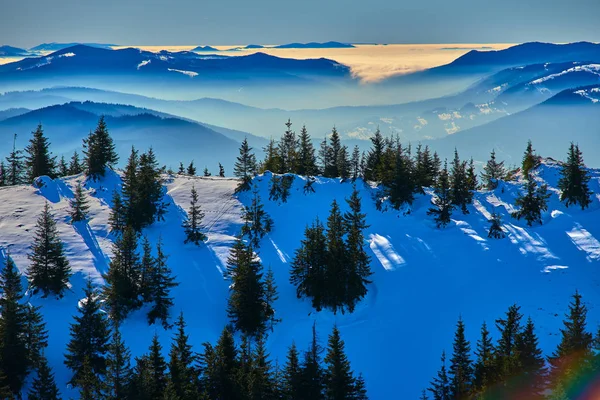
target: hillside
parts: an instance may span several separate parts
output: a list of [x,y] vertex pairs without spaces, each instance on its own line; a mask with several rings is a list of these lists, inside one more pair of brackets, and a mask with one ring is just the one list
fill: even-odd
[[[591,188],[596,194],[590,209],[565,208],[557,199],[558,165],[548,161],[535,172],[536,179],[547,182],[552,193],[548,212],[543,215],[544,225],[531,228],[509,217],[520,183],[503,183],[495,192],[477,192],[468,216],[454,211],[452,223],[445,229],[437,230],[427,213],[431,194],[418,196],[409,215],[396,211],[377,211],[371,198],[375,190],[357,181],[369,227],[366,231],[373,275],[368,295],[353,314],[334,315],[329,312],[316,313],[307,301],[298,300],[289,281],[289,264],[302,238],[304,227],[318,217],[325,221],[332,199],[337,199],[345,212],[347,206],[343,199],[351,194],[352,184],[334,179],[317,179],[314,194],[303,195],[303,178],[296,178],[288,202],[281,205],[268,200],[268,175],[255,178],[266,210],[274,220],[274,230],[262,240],[259,255],[265,268],[273,268],[280,295],[275,305],[277,316],[283,319],[266,341],[271,355],[282,363],[292,339],[303,350],[309,341],[311,325],[316,322],[322,344],[334,323],[340,328],[353,369],[363,372],[371,399],[388,399],[393,392],[395,398],[416,399],[436,371],[441,350],[449,350],[455,321],[461,315],[467,325],[467,337],[474,342],[478,338],[480,324],[484,321],[493,327],[493,320],[515,302],[522,306],[522,312],[535,318],[541,346],[546,352],[552,351],[559,339],[558,334],[569,297],[578,288],[590,308],[588,323],[592,331],[600,322],[600,310],[594,307],[600,300],[598,269],[600,258],[600,171],[592,170]],[[173,313],[184,311],[195,351],[206,341],[214,341],[227,321],[225,309],[229,282],[222,275],[230,246],[241,225],[241,207],[248,202],[248,194],[233,196],[236,180],[225,178],[166,177],[168,211],[164,220],[143,231],[154,244],[161,236],[172,269],[180,285],[174,290],[175,304]],[[60,300],[32,297],[30,302],[41,305],[50,331],[50,345],[47,351],[61,391],[66,398],[77,395],[65,386],[68,375],[62,360],[71,315],[75,314],[84,279],[88,274],[100,285],[110,256],[113,238],[107,230],[111,191],[120,184],[119,174],[111,173],[103,181],[85,184],[92,205],[89,224],[68,225],[67,213],[73,187],[83,177],[75,176],[53,181],[43,178],[46,186],[40,190],[30,186],[0,188],[0,245],[4,255],[9,252],[22,272],[28,268],[27,254],[37,216],[44,202],[48,200],[55,215],[68,257],[75,272],[72,291]],[[145,351],[154,332],[158,333],[166,353],[172,333],[157,326],[148,327],[142,310],[127,318],[121,330],[135,357]],[[204,246],[183,245],[184,234],[181,228],[182,214],[188,207],[190,190],[193,185],[197,188],[206,217],[204,222],[209,240]],[[500,212],[508,238],[500,240],[487,239],[490,212]]]

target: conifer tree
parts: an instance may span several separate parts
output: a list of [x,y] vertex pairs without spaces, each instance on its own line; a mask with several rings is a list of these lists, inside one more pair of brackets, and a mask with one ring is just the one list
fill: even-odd
[[579,146],[571,143],[566,163],[563,164],[561,170],[561,177],[558,183],[558,188],[561,190],[560,199],[568,207],[573,204],[577,204],[581,206],[582,210],[588,207],[591,202],[591,197],[592,193],[589,188],[588,184],[591,178],[588,171],[585,167],[583,160],[582,153],[579,149]]
[[280,319],[276,318],[275,313],[274,303],[279,298],[273,272],[270,267],[266,274],[265,283],[265,316],[268,323],[268,327],[272,332],[275,324],[281,321]]
[[170,308],[173,306],[173,299],[171,296],[171,289],[179,285],[172,275],[171,270],[166,264],[167,257],[162,250],[162,242],[159,238],[156,249],[157,255],[155,261],[155,270],[151,277],[149,286],[150,290],[149,295],[149,300],[152,304],[147,316],[149,325],[153,324],[159,319],[166,330],[169,326],[168,320]]
[[332,162],[332,151],[327,141],[327,137],[325,137],[321,143],[320,148],[318,153],[318,157],[320,162],[320,173],[325,177],[330,177],[326,173],[328,168],[332,168],[330,166]]
[[11,152],[6,159],[8,167],[7,168],[6,180],[8,185],[16,185],[24,183],[25,165],[23,160],[23,156],[22,151],[16,149],[16,140],[17,136],[15,133],[13,140],[13,147]]
[[282,172],[280,156],[279,156],[277,144],[275,140],[271,138],[268,145],[263,148],[265,154],[265,158],[261,165],[260,172],[265,173],[263,172],[269,171],[273,173],[280,173]]
[[300,132],[296,168],[295,173],[299,175],[310,176],[318,175],[318,169],[316,163],[315,150],[310,135],[309,135],[305,126],[303,126]]
[[517,348],[521,373],[519,377],[519,393],[521,393],[524,399],[543,399],[543,393],[545,389],[545,379],[547,371],[545,365],[545,360],[539,347],[538,340],[532,319],[529,317],[522,332],[517,338]]
[[202,385],[205,389],[206,394],[209,399],[224,399],[241,400],[243,397],[236,380],[240,372],[240,364],[238,358],[238,350],[235,345],[232,333],[226,327],[222,333],[215,348],[208,343],[204,344],[205,350],[201,357],[202,361],[204,374],[202,380]]
[[128,223],[138,231],[156,221],[162,221],[166,206],[162,201],[164,192],[162,184],[161,172],[152,147],[149,150],[141,155],[139,159],[139,170],[135,180],[135,189],[138,201],[139,202],[129,203],[129,207],[135,207],[137,212],[132,214],[137,217]]
[[451,358],[449,370],[451,377],[450,389],[452,398],[457,399],[467,399],[471,390],[473,370],[470,357],[470,345],[468,341],[465,337],[465,327],[462,318],[460,318],[457,325],[453,346],[453,353]]
[[420,143],[417,147],[415,165],[415,178],[416,190],[422,193],[424,193],[422,188],[427,187],[431,187],[435,184],[435,180],[438,172],[435,165],[428,146],[423,149]]
[[380,171],[382,164],[382,159],[385,145],[383,137],[380,132],[379,128],[378,126],[375,134],[370,138],[372,145],[367,155],[365,169],[364,173],[365,177],[365,180],[372,181],[381,181]]
[[179,165],[178,172],[176,172],[180,175],[186,174],[185,173],[186,171],[182,162],[181,161]]
[[9,255],[5,261],[5,265],[0,274],[0,288],[2,296],[0,296],[0,344],[0,360],[1,370],[4,374],[3,384],[7,385],[13,394],[20,393],[30,365],[28,358],[28,352],[26,340],[27,322],[27,309],[21,303],[23,296],[20,275],[12,259]]
[[128,314],[131,311],[138,308],[141,304],[139,299],[140,265],[139,255],[137,251],[137,237],[135,231],[130,227],[126,227],[122,234],[113,245],[113,257],[110,262],[108,271],[104,276],[106,283],[103,294],[107,308],[112,318],[117,322],[122,321]]
[[219,164],[219,177],[225,177],[225,170],[222,164],[220,162]]
[[481,176],[483,182],[483,186],[488,190],[494,190],[498,185],[498,181],[503,179],[507,175],[504,166],[504,161],[500,162],[496,161],[495,151],[492,150],[490,157],[483,169]]
[[351,175],[350,176],[351,170],[351,166],[350,161],[348,157],[348,150],[346,146],[341,146],[338,153],[336,161],[337,175],[344,180],[348,179]]
[[410,158],[405,153],[400,144],[398,144],[397,148],[393,174],[394,176],[389,189],[391,203],[395,209],[399,209],[404,204],[412,204],[414,197],[415,187]]
[[151,301],[152,286],[156,272],[156,260],[152,253],[152,247],[146,235],[142,240],[142,254],[139,267],[139,292],[142,298],[142,301],[146,303]]
[[126,226],[127,220],[127,211],[123,202],[121,196],[119,192],[115,190],[112,197],[112,205],[109,217],[110,232],[114,234],[118,235],[122,233]]
[[463,214],[468,214],[467,206],[472,200],[472,193],[470,190],[467,175],[466,163],[460,160],[457,150],[455,148],[455,156],[452,164],[451,177],[451,194],[452,202],[455,206],[460,207]]
[[372,274],[370,266],[370,258],[364,248],[365,241],[363,231],[370,226],[366,222],[366,214],[361,211],[361,199],[355,186],[350,198],[345,200],[351,209],[344,214],[345,230],[347,233],[347,256],[348,280],[346,284],[346,293],[344,301],[350,312],[353,312],[356,304],[360,300],[367,294],[367,285],[372,282],[368,279]]
[[299,399],[302,392],[302,371],[299,358],[299,353],[294,343],[293,342],[288,350],[286,362],[283,368],[282,387],[282,397],[286,400],[292,400]]
[[253,190],[253,195],[251,204],[249,207],[245,207],[243,217],[244,224],[241,229],[242,235],[247,237],[250,244],[255,248],[260,247],[260,241],[267,233],[271,232],[273,225],[273,221],[265,211],[258,192],[258,187],[255,186]]
[[64,364],[74,373],[69,384],[82,387],[91,376],[104,375],[106,371],[106,355],[109,348],[110,333],[109,324],[105,314],[101,309],[100,295],[92,284],[91,279],[88,278],[84,291],[86,299],[80,302],[81,306],[78,308],[79,314],[74,317],[74,321],[70,326],[70,340],[67,346]]
[[169,357],[169,380],[178,399],[183,400],[194,400],[198,398],[197,385],[198,374],[194,366],[197,358],[189,341],[189,337],[186,332],[186,324],[182,313],[181,312],[175,324],[177,330],[171,346]]
[[24,305],[26,313],[26,320],[24,336],[25,340],[25,346],[27,353],[27,358],[30,368],[37,368],[42,357],[44,349],[48,346],[48,332],[40,310],[42,306],[34,306],[30,304]]
[[309,348],[305,353],[301,367],[301,390],[299,399],[322,399],[324,390],[324,372],[321,366],[321,354],[323,350],[319,344],[316,333],[316,326],[313,322],[312,333],[312,339]]
[[86,355],[82,365],[80,378],[74,386],[79,387],[80,400],[95,400],[100,398],[104,389],[104,385],[99,376],[94,370],[89,358]]
[[209,177],[213,175],[209,172],[209,171],[207,167],[205,167],[205,169],[203,171],[203,176],[205,177]]
[[44,134],[41,123],[39,124],[35,131],[31,133],[34,136],[30,139],[29,144],[25,149],[26,153],[25,164],[27,168],[27,178],[30,182],[37,177],[42,176],[48,176],[51,178],[55,178],[56,161],[49,149],[50,143],[48,139]]
[[515,201],[516,206],[520,207],[520,209],[512,213],[512,217],[519,219],[524,218],[527,222],[527,226],[532,226],[535,221],[542,225],[541,213],[547,210],[547,199],[551,196],[547,191],[547,186],[544,184],[538,187],[538,186],[535,180],[531,175],[527,175],[526,184],[526,194],[521,193]]
[[491,223],[488,233],[488,238],[493,238],[498,239],[506,237],[501,224],[502,223],[500,214],[496,213],[492,213],[490,221]]
[[167,376],[166,374],[167,364],[162,354],[162,347],[158,339],[156,333],[153,337],[148,356],[148,363],[150,379],[149,384],[149,392],[151,396],[150,399],[159,399],[163,397],[167,384]]
[[198,194],[194,186],[192,185],[190,207],[187,216],[182,225],[184,229],[186,236],[184,243],[193,243],[197,245],[206,240],[207,236],[201,231],[201,227],[202,221],[205,216],[198,202]]
[[362,176],[360,156],[361,156],[360,150],[358,146],[359,145],[355,145],[353,149],[352,155],[350,161],[350,176],[352,177],[353,181],[357,179],[358,177]]
[[110,136],[103,116],[101,116],[94,132],[90,132],[89,136],[83,142],[84,152],[84,161],[86,174],[95,180],[105,175],[106,168],[113,168],[117,163],[119,158],[116,152],[115,144]]
[[519,363],[517,343],[518,338],[522,331],[521,323],[522,315],[519,308],[516,304],[509,307],[504,319],[499,319],[495,321],[496,327],[501,334],[495,349],[495,371],[497,379],[507,381],[514,377],[519,371]]
[[64,177],[68,175],[69,175],[69,169],[64,156],[61,156],[57,168],[57,175],[60,177]]
[[280,170],[277,172],[284,173],[292,173],[296,171],[297,157],[297,152],[298,142],[295,133],[291,128],[292,124],[290,119],[285,124],[286,130],[278,146],[277,152],[279,156],[280,164]]
[[353,398],[355,393],[355,379],[351,367],[344,350],[345,345],[336,326],[335,325],[332,332],[329,337],[327,353],[324,359],[326,366],[324,374],[325,394],[328,399],[337,400],[341,400]]
[[478,186],[477,174],[476,173],[473,159],[471,156],[466,173],[467,188],[471,193],[471,199],[472,197],[472,192],[476,191]]
[[83,167],[81,164],[79,155],[77,151],[74,151],[74,152],[70,160],[68,168],[69,170],[69,175],[74,175],[79,174],[83,172]]
[[56,224],[54,217],[50,211],[49,204],[46,202],[43,210],[37,221],[33,245],[32,243],[31,252],[28,256],[31,263],[27,271],[29,281],[34,293],[41,291],[44,298],[51,294],[60,298],[68,287],[71,274],[71,269],[68,261],[64,253],[64,244],[59,238]]
[[472,393],[477,396],[485,392],[488,388],[494,384],[494,355],[495,349],[489,332],[486,323],[484,322],[481,328],[481,336],[477,343],[475,352],[476,358],[473,370],[473,378]]
[[325,305],[332,310],[334,314],[338,311],[344,312],[347,305],[347,291],[346,286],[349,281],[350,275],[348,264],[350,264],[349,255],[346,249],[346,244],[344,240],[345,228],[344,220],[339,207],[334,198],[327,222],[327,259],[325,281],[327,291],[324,295],[325,301]]
[[74,196],[69,202],[71,208],[70,212],[71,218],[71,223],[73,223],[87,220],[87,214],[90,207],[88,202],[87,197],[80,182],[79,181],[75,189]]
[[431,202],[437,207],[433,208],[430,208],[427,213],[429,215],[433,215],[438,228],[444,227],[449,223],[453,207],[451,199],[450,185],[447,166],[445,162],[444,167],[439,176],[435,190],[435,197]]
[[139,152],[132,146],[131,152],[126,164],[122,178],[121,200],[125,211],[124,214],[126,224],[137,230],[137,226],[133,227],[133,223],[136,222],[136,226],[140,219],[138,207],[140,200],[140,195],[138,191]]
[[187,175],[194,176],[196,175],[197,171],[196,167],[194,165],[194,161],[192,160],[188,166],[186,171]]
[[257,338],[254,350],[252,356],[252,367],[248,378],[248,397],[253,400],[272,399],[278,398],[277,388],[273,376],[274,375],[271,363],[268,359],[268,355],[265,346],[264,338],[262,335]]
[[539,157],[534,152],[535,150],[533,149],[531,140],[529,140],[523,157],[521,170],[524,176],[528,176],[531,170],[537,167],[539,163]]
[[61,396],[54,379],[54,374],[45,357],[42,357],[36,369],[36,373],[27,396],[29,400],[60,400]]
[[103,397],[104,400],[118,400],[130,398],[130,386],[132,378],[131,357],[129,349],[126,347],[119,330],[118,326],[114,326],[112,335],[112,339],[107,348],[106,363],[106,376],[105,380],[106,386],[106,391]]
[[592,354],[593,338],[590,332],[587,331],[587,307],[582,301],[582,296],[576,290],[572,301],[569,305],[569,311],[563,323],[564,327],[561,331],[561,340],[553,354],[548,359],[550,366],[550,375],[551,387],[555,389],[560,386],[562,386],[569,398],[575,398],[579,395],[576,391],[579,385],[583,383],[586,376],[592,369]]
[[162,393],[154,393],[154,386],[152,380],[152,372],[149,359],[149,355],[147,354],[135,358],[135,365],[133,370],[130,388],[130,393],[135,394],[134,398],[137,400],[152,400],[157,396],[162,399],[163,398]]
[[256,158],[252,150],[248,143],[247,138],[244,138],[239,150],[239,155],[234,166],[234,176],[240,179],[240,182],[235,190],[238,192],[249,190],[251,180],[257,169],[256,162]]
[[441,362],[442,364],[439,371],[438,371],[437,375],[431,383],[429,390],[432,394],[434,400],[449,400],[453,399],[451,395],[451,388],[446,367],[446,359],[445,352],[442,353]]
[[8,180],[8,171],[3,161],[0,161],[0,187],[7,186]]

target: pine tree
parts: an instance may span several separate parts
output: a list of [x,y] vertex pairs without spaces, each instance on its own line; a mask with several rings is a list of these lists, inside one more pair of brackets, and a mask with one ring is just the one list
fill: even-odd
[[241,180],[236,189],[237,192],[249,190],[252,178],[257,169],[256,164],[256,158],[251,148],[248,143],[247,138],[244,138],[239,150],[239,155],[234,166],[234,176]]
[[573,204],[577,204],[581,206],[582,210],[588,207],[591,202],[591,197],[592,193],[589,188],[588,184],[591,178],[588,171],[585,167],[583,160],[582,153],[579,149],[579,146],[571,143],[568,156],[567,162],[562,165],[561,172],[561,177],[558,183],[558,188],[561,190],[560,199],[568,207]]
[[290,119],[285,123],[286,131],[282,137],[277,150],[280,160],[280,168],[279,173],[292,173],[296,171],[297,157],[297,152],[298,142],[295,133],[291,128],[292,124]]
[[83,167],[81,164],[78,152],[76,151],[75,150],[70,160],[69,167],[69,175],[75,175],[79,174],[83,172]]
[[82,387],[90,377],[90,371],[93,376],[106,374],[106,355],[109,348],[110,333],[109,324],[105,314],[101,309],[101,305],[99,293],[93,286],[89,277],[84,290],[86,300],[80,301],[79,314],[74,317],[74,322],[70,326],[70,340],[68,344],[64,364],[74,373],[69,384]]
[[151,277],[149,299],[152,304],[147,316],[149,325],[154,324],[159,319],[166,330],[169,326],[168,321],[170,308],[173,306],[173,298],[171,296],[171,289],[179,285],[175,281],[175,277],[173,277],[170,269],[166,264],[167,257],[162,250],[162,242],[159,238],[156,249],[157,255],[155,261],[155,270]]
[[428,390],[433,394],[433,400],[449,400],[453,399],[451,396],[451,388],[446,367],[446,359],[445,352],[442,353],[441,361],[442,365],[436,376],[432,382],[430,387]]
[[16,149],[16,140],[17,136],[15,133],[13,140],[13,147],[11,152],[6,159],[8,166],[7,170],[6,179],[8,185],[16,185],[24,183],[25,179],[24,178],[25,171],[22,151]]
[[242,235],[247,237],[250,244],[255,248],[260,247],[260,242],[263,237],[272,230],[273,225],[273,221],[266,212],[259,196],[258,187],[255,186],[253,190],[253,195],[251,204],[249,207],[245,207],[243,217],[244,224],[241,229]]
[[521,373],[519,377],[518,390],[521,399],[544,399],[543,395],[545,388],[545,378],[547,371],[545,365],[545,360],[539,347],[538,340],[532,319],[529,317],[522,332],[517,338],[517,348]]
[[27,322],[27,309],[21,303],[23,298],[21,282],[21,277],[12,259],[9,255],[5,261],[5,265],[0,274],[0,288],[2,296],[0,298],[0,344],[0,369],[4,374],[3,384],[7,385],[13,394],[20,393],[30,365],[26,340]]
[[117,235],[121,234],[126,227],[127,211],[123,202],[121,196],[119,192],[115,190],[112,197],[112,205],[109,217],[110,232]]
[[521,170],[524,176],[528,176],[531,170],[537,167],[539,163],[539,157],[534,152],[535,150],[533,149],[531,140],[529,140],[523,157]]
[[207,167],[205,167],[205,169],[203,171],[203,176],[206,177],[210,177],[212,175],[209,171]]
[[335,325],[332,332],[329,337],[327,354],[324,359],[326,366],[324,374],[325,394],[328,399],[337,400],[343,400],[353,398],[355,391],[355,379],[352,372],[351,367],[344,350],[345,345],[336,326]]
[[505,234],[502,228],[502,223],[500,214],[496,213],[492,213],[490,221],[491,223],[488,233],[488,238],[493,238],[497,239],[504,238]]
[[481,176],[483,182],[483,186],[488,190],[494,190],[498,185],[498,181],[503,179],[507,175],[504,166],[504,161],[500,162],[496,161],[495,151],[492,150],[490,157],[483,169]]
[[219,177],[225,177],[225,170],[222,164],[220,162],[219,164]]
[[433,208],[430,208],[427,213],[429,215],[433,215],[438,228],[444,227],[449,223],[453,207],[451,199],[450,185],[447,166],[445,162],[444,167],[439,176],[435,190],[435,197],[431,202],[437,207]]
[[122,234],[113,245],[113,257],[110,262],[108,272],[103,276],[106,282],[104,287],[103,294],[107,308],[112,318],[118,323],[126,317],[129,312],[140,307],[141,303],[139,299],[140,265],[139,255],[137,252],[137,237],[135,232],[131,227],[126,227]]
[[286,362],[283,369],[282,390],[283,399],[288,400],[294,400],[299,399],[302,391],[302,371],[299,358],[299,353],[294,343],[293,342],[288,351]]
[[318,169],[316,163],[315,150],[310,136],[307,131],[305,126],[303,126],[299,136],[299,145],[297,157],[297,161],[295,173],[299,175],[310,176],[318,175]]
[[551,196],[547,191],[547,186],[544,184],[538,187],[536,182],[532,175],[527,175],[526,184],[526,194],[521,193],[515,201],[516,206],[520,207],[520,209],[512,213],[512,217],[519,219],[524,218],[527,222],[527,226],[532,226],[535,221],[542,225],[541,213],[547,210],[547,199]]
[[71,217],[71,223],[73,223],[87,220],[87,214],[90,207],[88,202],[87,197],[80,182],[79,181],[75,189],[74,196],[69,202],[71,209],[70,213]]
[[89,136],[83,141],[85,171],[88,176],[95,180],[105,175],[106,168],[113,168],[117,163],[119,158],[116,152],[115,145],[109,134],[103,115],[101,116],[94,132],[90,132]]
[[54,374],[45,357],[42,357],[36,370],[36,375],[32,382],[31,387],[28,393],[28,400],[60,400],[61,396],[54,379]]
[[486,323],[484,322],[481,328],[481,336],[477,343],[475,352],[476,358],[473,370],[473,378],[472,393],[475,395],[480,395],[485,392],[488,388],[494,384],[494,355],[495,349],[489,332]]
[[69,175],[69,168],[67,164],[64,156],[61,156],[57,168],[57,175],[60,177],[64,177]]
[[323,394],[324,390],[324,372],[321,366],[321,354],[323,350],[319,344],[316,333],[316,327],[313,322],[312,333],[312,339],[309,348],[305,353],[301,367],[301,387],[300,396],[296,397],[299,399],[314,399],[318,400],[324,398]]
[[31,133],[34,136],[30,139],[29,144],[25,149],[27,156],[26,154],[25,164],[27,168],[27,177],[30,182],[40,176],[49,176],[51,179],[56,177],[55,171],[56,167],[56,162],[49,149],[50,143],[48,139],[44,134],[41,123],[39,124],[35,131]]
[[194,165],[194,161],[192,160],[188,166],[186,171],[187,175],[194,176],[195,176],[197,171],[195,166]]
[[466,163],[460,160],[457,150],[455,148],[455,156],[452,164],[451,177],[451,194],[452,202],[455,206],[460,207],[463,214],[468,214],[467,205],[471,203],[472,199],[472,193],[469,188],[469,183],[467,177]]
[[112,334],[112,339],[107,349],[106,364],[106,376],[105,380],[106,386],[106,391],[103,397],[104,400],[115,400],[128,399],[130,394],[129,391],[132,378],[131,357],[129,349],[126,346],[121,336],[118,326],[115,326]]
[[550,366],[550,379],[552,388],[555,389],[559,386],[562,386],[569,398],[577,398],[579,394],[578,391],[585,379],[586,375],[591,371],[593,355],[592,351],[593,341],[592,334],[587,331],[587,307],[582,301],[582,296],[576,291],[569,306],[569,312],[563,322],[564,327],[561,331],[561,340],[556,350],[548,359]]
[[186,324],[182,313],[181,312],[175,324],[177,329],[176,334],[171,345],[169,356],[169,380],[178,399],[183,400],[194,400],[198,398],[197,385],[198,374],[194,367],[197,357],[192,350],[192,346],[189,343],[189,337],[186,332]]
[[453,354],[450,360],[450,365],[449,370],[451,377],[450,389],[452,398],[457,399],[467,399],[471,390],[473,370],[470,357],[470,353],[471,349],[468,341],[465,337],[465,327],[462,318],[460,318],[457,325],[453,346]]
[[49,204],[46,202],[43,210],[37,221],[33,245],[32,243],[31,252],[28,256],[31,263],[27,271],[29,281],[34,293],[42,291],[44,298],[51,294],[61,298],[65,290],[68,289],[71,272],[69,263],[64,253],[64,244],[59,238],[56,224],[54,217],[50,211]]
[[350,312],[353,312],[356,304],[359,301],[367,294],[367,285],[372,282],[368,279],[372,274],[370,266],[370,258],[364,248],[365,241],[363,231],[370,226],[366,222],[366,214],[361,211],[361,199],[355,186],[350,198],[345,200],[350,208],[350,210],[344,214],[345,230],[347,233],[347,255],[348,280],[346,284],[346,292],[344,302]]
[[186,236],[184,243],[188,243],[191,242],[197,245],[206,240],[207,236],[201,231],[201,227],[202,221],[205,216],[201,209],[200,205],[198,205],[198,194],[194,186],[192,186],[190,207],[187,216],[182,225],[184,229]]
[[382,164],[382,160],[384,149],[384,140],[382,136],[378,127],[373,137],[370,138],[372,146],[367,155],[367,156],[364,174],[365,176],[365,180],[372,181],[381,181],[380,172]]

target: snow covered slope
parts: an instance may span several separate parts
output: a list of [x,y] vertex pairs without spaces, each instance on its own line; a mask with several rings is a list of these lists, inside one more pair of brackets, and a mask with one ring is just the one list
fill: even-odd
[[[480,325],[485,320],[489,326],[513,303],[521,305],[524,313],[534,318],[542,347],[550,352],[558,341],[559,328],[571,294],[578,288],[590,309],[589,321],[591,330],[600,322],[600,311],[594,305],[600,303],[600,196],[596,195],[589,210],[566,208],[560,203],[555,189],[558,178],[558,165],[547,162],[536,173],[536,179],[547,182],[553,194],[542,226],[530,227],[509,217],[520,183],[503,184],[495,191],[477,193],[469,215],[454,212],[452,224],[438,231],[426,213],[430,205],[430,194],[418,196],[409,214],[392,210],[377,212],[372,201],[373,189],[357,181],[370,227],[366,230],[374,274],[368,295],[353,314],[335,315],[329,312],[314,313],[308,301],[298,300],[288,279],[290,263],[302,237],[304,228],[316,217],[325,220],[334,197],[346,209],[344,198],[351,194],[352,184],[333,179],[318,179],[314,186],[317,193],[303,195],[303,178],[296,178],[288,202],[281,205],[268,200],[268,175],[255,178],[267,212],[275,221],[274,230],[263,239],[259,253],[265,268],[272,267],[281,295],[274,307],[282,321],[267,338],[271,355],[283,363],[287,347],[294,341],[301,349],[308,345],[311,326],[315,320],[323,345],[333,324],[337,324],[343,335],[353,367],[364,374],[370,397],[374,399],[416,399],[437,369],[441,350],[450,350],[455,322],[461,314],[467,326],[467,335],[474,342],[478,337]],[[241,205],[249,200],[249,193],[234,198],[235,179],[174,177],[166,182],[169,206],[165,219],[144,231],[153,243],[161,236],[172,268],[180,285],[174,290],[175,304],[173,313],[184,312],[196,351],[204,341],[215,341],[227,320],[225,309],[229,283],[222,276],[229,248],[241,225]],[[26,186],[0,188],[0,247],[11,254],[20,270],[24,272],[28,265],[27,254],[37,216],[44,202],[50,202],[73,269],[78,273],[72,278],[73,291],[60,300],[31,298],[32,303],[41,304],[50,333],[50,346],[47,353],[57,374],[57,380],[64,398],[77,396],[64,385],[70,376],[62,362],[69,324],[81,297],[84,278],[89,275],[100,284],[110,256],[112,238],[107,229],[111,192],[120,182],[119,174],[113,173],[103,181],[86,185],[92,205],[89,224],[68,225],[68,201],[80,176],[47,182],[42,190]],[[123,334],[134,356],[145,352],[154,333],[158,332],[166,352],[172,333],[159,326],[147,326],[143,309],[128,317],[123,327]],[[192,184],[198,189],[209,239],[205,246],[184,245],[181,222],[188,205]],[[502,215],[507,238],[500,240],[487,239],[488,217],[494,210]],[[600,194],[600,171],[593,170],[592,191]]]

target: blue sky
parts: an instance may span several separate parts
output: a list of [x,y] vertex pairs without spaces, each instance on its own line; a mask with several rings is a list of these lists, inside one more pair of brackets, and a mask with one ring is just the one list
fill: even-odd
[[44,42],[101,42],[119,44],[157,45],[218,44],[243,44],[252,43],[275,44],[296,41],[321,41],[334,40],[352,42],[405,43],[476,43],[540,41],[565,42],[584,40],[600,42],[600,0],[505,0],[497,1],[467,0],[301,0],[295,1],[273,0],[176,0],[168,1],[146,0],[3,0],[0,15],[0,43],[28,47]]

